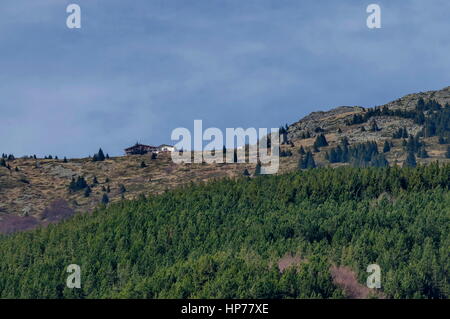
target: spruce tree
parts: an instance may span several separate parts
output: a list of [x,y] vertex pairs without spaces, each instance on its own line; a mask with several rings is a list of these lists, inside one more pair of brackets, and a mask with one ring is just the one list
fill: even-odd
[[89,197],[92,191],[90,187],[88,185],[85,189],[84,194],[85,197]]
[[404,164],[407,167],[416,167],[417,165],[416,158],[414,152],[408,152],[408,154]]
[[319,147],[328,146],[328,143],[324,134],[319,134],[316,138],[315,142],[314,143],[314,147],[319,148]]
[[109,203],[109,198],[107,194],[103,194],[101,202],[106,205],[107,204]]
[[372,132],[376,132],[380,130],[378,127],[378,126],[375,120],[374,119],[371,123],[370,130]]
[[255,172],[254,175],[257,176],[261,175],[261,164],[258,160],[258,162],[255,168]]
[[305,164],[306,168],[308,169],[315,168],[316,166],[313,155],[309,150],[306,155]]
[[390,152],[391,148],[390,143],[386,140],[384,143],[383,149],[383,153],[385,153]]
[[298,152],[300,155],[305,155],[306,153],[303,147],[304,146],[301,146]]
[[98,161],[103,161],[105,160],[105,156],[102,149],[100,148],[98,153],[97,154]]

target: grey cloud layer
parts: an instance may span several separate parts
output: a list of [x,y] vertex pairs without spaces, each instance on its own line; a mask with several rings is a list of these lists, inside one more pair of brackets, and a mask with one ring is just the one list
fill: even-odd
[[[450,63],[448,56],[450,45],[448,38],[450,3],[446,1],[381,1],[383,25],[382,30],[368,30],[365,25],[367,1],[234,1],[229,0],[173,1],[168,0],[104,1],[41,1],[7,0],[2,2],[0,14],[0,113],[0,134],[4,137],[0,144],[0,151],[18,154],[56,154],[62,156],[87,156],[101,146],[112,154],[120,154],[123,147],[138,140],[154,144],[170,142],[171,129],[180,126],[191,127],[194,119],[204,119],[204,125],[220,127],[276,127],[283,123],[292,122],[312,111],[340,105],[376,105],[415,91],[441,88],[449,85]],[[79,3],[82,9],[82,29],[74,31],[65,27],[65,8],[69,2]]]

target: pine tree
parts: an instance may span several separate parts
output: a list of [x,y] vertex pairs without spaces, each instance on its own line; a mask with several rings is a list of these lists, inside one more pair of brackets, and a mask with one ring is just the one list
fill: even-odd
[[85,197],[89,197],[92,191],[90,187],[88,185],[85,189],[84,194]]
[[146,168],[147,166],[143,160],[140,165],[141,168]]
[[300,157],[298,163],[298,168],[299,170],[306,169],[306,162],[303,155],[300,155]]
[[324,134],[319,134],[316,138],[316,139],[314,143],[314,148],[315,146],[318,150],[319,147],[328,146],[328,143]]
[[109,198],[107,194],[103,194],[101,202],[106,205],[107,204],[109,203]]
[[380,130],[378,127],[378,126],[375,120],[374,119],[371,123],[370,130],[372,132],[376,132]]
[[308,169],[315,168],[316,166],[313,155],[309,150],[306,155],[305,164],[306,168]]
[[425,102],[423,98],[421,96],[417,102],[416,109],[419,111],[424,111],[425,109]]
[[414,154],[414,152],[408,152],[408,154],[404,164],[407,167],[416,167],[417,165],[416,158]]
[[257,176],[261,175],[261,164],[258,160],[258,162],[255,168],[255,172],[254,175]]
[[305,155],[306,153],[302,145],[299,149],[298,153],[301,155]]
[[119,187],[119,193],[122,194],[126,192],[126,189],[124,185],[122,184],[120,184]]
[[328,157],[329,162],[332,163],[336,163],[340,161],[338,157],[337,153],[334,148],[330,150]]
[[244,169],[243,174],[243,176],[247,176],[246,177],[250,176],[250,174],[248,170],[249,169]]
[[385,153],[390,152],[391,148],[390,143],[386,140],[384,143],[383,149],[383,153]]

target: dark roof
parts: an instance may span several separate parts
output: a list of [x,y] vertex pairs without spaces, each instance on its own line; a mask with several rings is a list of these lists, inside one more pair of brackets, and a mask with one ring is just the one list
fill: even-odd
[[137,144],[134,145],[134,146],[126,148],[125,150],[127,151],[128,150],[132,150],[138,148],[145,148],[149,149],[152,148],[156,149],[158,147],[146,145],[137,143]]

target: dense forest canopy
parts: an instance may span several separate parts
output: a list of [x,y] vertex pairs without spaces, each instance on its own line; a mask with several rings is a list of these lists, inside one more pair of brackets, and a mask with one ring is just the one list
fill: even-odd
[[[80,214],[60,224],[0,238],[0,298],[294,298],[343,298],[346,293],[333,282],[330,270],[331,265],[347,265],[357,272],[359,282],[364,284],[367,277],[366,269],[369,264],[379,264],[382,272],[382,291],[385,296],[396,298],[448,298],[450,294],[449,272],[450,222],[450,165],[432,165],[413,168],[318,168],[277,176],[244,177],[235,180],[227,179],[204,184],[195,184],[156,196],[102,206],[91,214]],[[66,288],[67,268],[71,263],[81,266],[82,289]],[[304,262],[281,272],[276,262],[287,253],[300,256]]]

